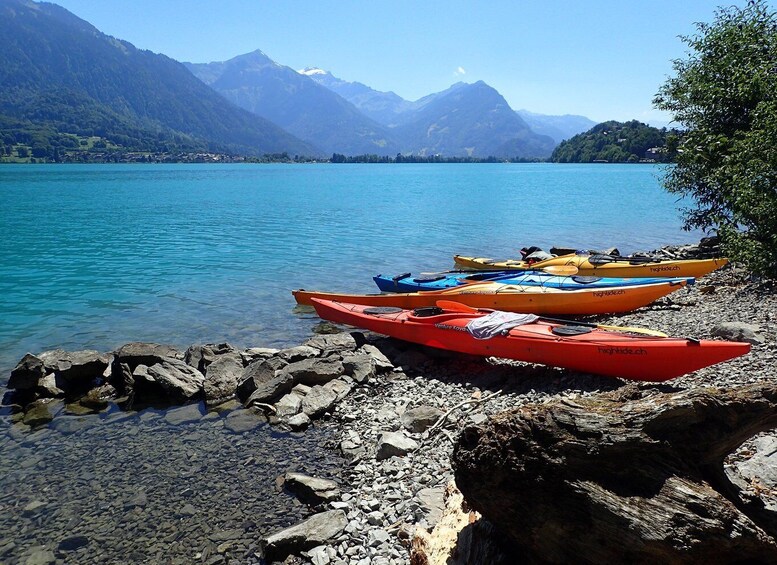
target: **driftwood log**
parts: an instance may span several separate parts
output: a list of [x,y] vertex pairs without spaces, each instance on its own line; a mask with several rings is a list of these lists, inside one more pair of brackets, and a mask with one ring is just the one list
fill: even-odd
[[499,414],[483,425],[466,427],[454,448],[453,459],[456,483],[469,505],[513,541],[516,554],[531,562],[732,562],[739,561],[777,563],[777,514],[768,510],[759,497],[747,494],[730,481],[724,470],[724,459],[754,434],[777,427],[777,385],[755,385],[730,389],[704,389],[680,391],[667,388],[630,385],[612,393],[572,400],[564,399],[540,405],[530,405]]

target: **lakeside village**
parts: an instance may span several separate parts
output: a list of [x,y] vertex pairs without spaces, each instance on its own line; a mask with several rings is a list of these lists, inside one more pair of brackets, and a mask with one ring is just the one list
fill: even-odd
[[[46,156],[35,157],[29,152],[22,151],[21,154],[0,156],[0,164],[40,164],[63,163],[95,164],[166,163],[528,163],[546,161],[541,159],[509,158],[499,158],[491,156],[483,158],[471,157],[444,157],[438,154],[429,156],[398,154],[394,157],[371,154],[348,156],[335,153],[330,158],[314,157],[296,155],[292,156],[287,153],[264,154],[260,157],[206,152],[134,152],[130,151],[88,152],[73,154],[67,154],[53,158]],[[655,158],[662,148],[650,148],[644,157],[635,162],[646,164],[661,163],[661,159]],[[593,163],[608,163],[608,160],[594,160]]]

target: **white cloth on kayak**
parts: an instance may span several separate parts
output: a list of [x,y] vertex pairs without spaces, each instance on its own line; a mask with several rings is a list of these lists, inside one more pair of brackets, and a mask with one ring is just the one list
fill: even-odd
[[511,329],[518,326],[535,322],[539,317],[533,314],[522,314],[500,311],[494,311],[479,318],[471,320],[466,326],[466,330],[476,339],[488,339],[496,335],[500,335],[507,332]]
[[544,251],[540,250],[532,253],[526,256],[523,260],[535,260],[540,261],[548,259],[555,257],[556,256]]

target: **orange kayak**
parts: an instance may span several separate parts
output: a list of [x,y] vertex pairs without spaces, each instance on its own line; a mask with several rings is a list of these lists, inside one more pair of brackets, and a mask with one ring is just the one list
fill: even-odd
[[619,277],[701,277],[729,263],[727,258],[688,260],[655,260],[640,258],[616,258],[604,255],[568,254],[532,263],[519,260],[497,260],[480,257],[454,256],[454,262],[461,267],[479,270],[541,270],[548,267],[567,266],[577,267],[579,276]]
[[589,288],[574,290],[563,290],[558,288],[513,285],[490,282],[475,283],[438,291],[428,291],[413,293],[381,294],[341,294],[300,290],[292,291],[297,303],[304,305],[313,305],[312,299],[316,298],[372,306],[388,306],[412,309],[436,305],[437,300],[452,300],[476,308],[487,308],[512,312],[552,315],[589,315],[628,312],[648,304],[670,293],[686,286],[686,281],[681,279],[642,285],[601,289]]
[[492,356],[566,368],[583,372],[644,381],[665,381],[710,365],[749,353],[749,343],[657,337],[550,322],[539,319],[517,326],[486,339],[474,338],[467,325],[490,314],[482,311],[466,312],[436,307],[413,310],[397,308],[380,308],[313,298],[312,302],[319,316],[324,319],[361,328],[392,337],[428,346],[480,356]]

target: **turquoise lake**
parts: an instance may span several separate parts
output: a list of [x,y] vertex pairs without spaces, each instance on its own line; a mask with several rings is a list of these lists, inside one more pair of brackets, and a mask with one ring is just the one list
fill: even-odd
[[596,248],[616,246],[623,253],[697,241],[701,234],[681,231],[680,204],[660,187],[661,167],[652,165],[465,164],[338,165],[237,164],[231,165],[41,165],[0,167],[0,357],[1,383],[24,353],[56,348],[110,350],[130,341],[164,342],[184,348],[191,344],[229,342],[238,347],[294,345],[309,337],[318,320],[311,312],[297,312],[290,290],[297,288],[376,293],[371,277],[379,273],[438,271],[453,268],[453,254],[517,257],[522,246]]

